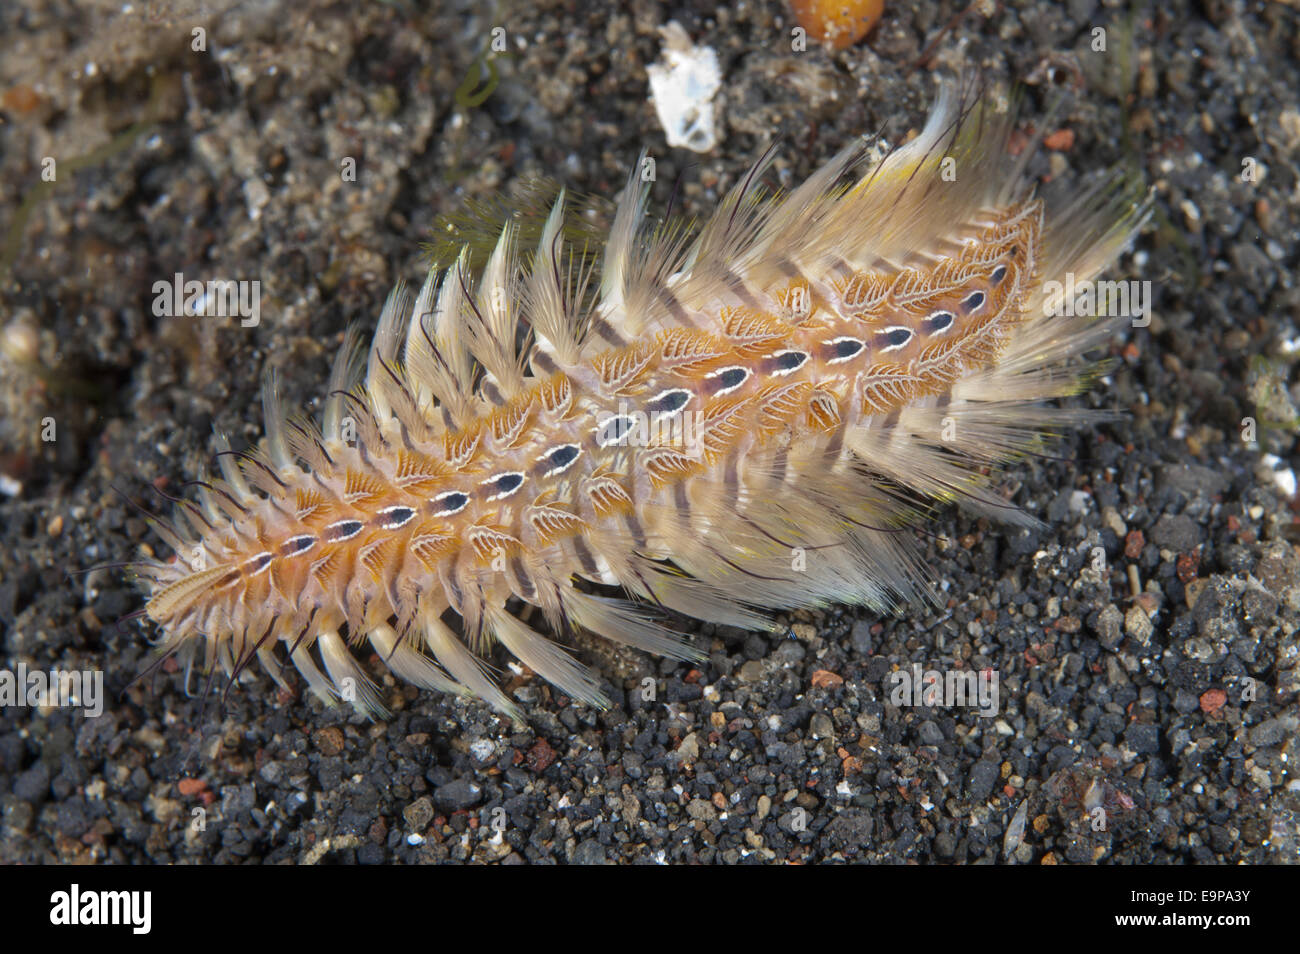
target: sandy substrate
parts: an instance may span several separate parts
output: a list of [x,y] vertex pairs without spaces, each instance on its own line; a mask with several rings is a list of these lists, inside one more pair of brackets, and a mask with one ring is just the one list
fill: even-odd
[[[1294,495],[1297,292],[1300,12],[1290,3],[1181,3],[1129,10],[1091,1],[1006,3],[987,16],[975,9],[926,50],[963,3],[892,3],[870,39],[844,53],[792,52],[784,3],[636,4],[610,14],[605,4],[244,3],[144,4],[19,0],[0,11],[0,329],[0,666],[102,670],[108,699],[99,719],[68,708],[0,710],[0,862],[724,862],[1296,862],[1300,540]],[[605,713],[575,705],[530,675],[504,674],[530,720],[521,731],[485,708],[384,681],[392,721],[372,724],[256,677],[204,705],[177,670],[126,688],[149,656],[148,627],[113,622],[142,603],[120,572],[69,573],[161,544],[112,487],[157,508],[150,484],[175,494],[211,460],[215,425],[241,445],[259,437],[258,379],[267,364],[283,369],[291,405],[318,400],[346,325],[372,322],[394,279],[417,279],[433,219],[543,174],[577,191],[613,197],[642,148],[658,159],[655,203],[705,213],[773,137],[783,140],[773,181],[793,184],[863,130],[897,141],[922,123],[939,68],[979,67],[991,80],[1030,79],[1022,128],[1043,120],[1050,78],[1082,87],[1033,169],[1055,179],[1128,162],[1155,188],[1156,217],[1113,274],[1152,283],[1152,323],[1111,343],[1120,367],[1079,402],[1125,415],[1063,441],[1058,456],[1017,467],[1000,485],[1008,499],[1044,520],[1046,531],[1017,533],[944,509],[923,546],[947,605],[885,618],[851,608],[797,613],[771,638],[679,620],[709,657],[696,668],[580,644],[616,705]],[[646,73],[670,18],[717,52],[723,71],[721,144],[705,156],[669,148],[648,99]],[[914,666],[997,671],[999,711],[894,706],[887,697],[887,674]],[[153,284],[174,276],[261,281],[260,321],[155,317]],[[482,66],[494,26],[504,27],[508,51]],[[44,157],[56,158],[56,182],[40,186]],[[1244,418],[1257,422],[1256,445],[1243,440]]]

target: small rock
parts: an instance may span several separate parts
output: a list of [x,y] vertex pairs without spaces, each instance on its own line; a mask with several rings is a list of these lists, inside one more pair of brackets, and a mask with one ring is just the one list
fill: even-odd
[[1274,718],[1265,721],[1253,727],[1250,731],[1250,740],[1253,745],[1260,747],[1275,745],[1283,739],[1286,733],[1286,727],[1281,720]]
[[1185,553],[1194,550],[1201,541],[1201,529],[1194,520],[1185,514],[1175,516],[1163,515],[1151,530],[1151,541],[1158,546],[1172,551]]
[[812,676],[811,683],[814,688],[836,688],[843,685],[844,681],[843,677],[831,671],[818,669]]
[[434,807],[431,799],[427,796],[423,796],[403,809],[403,816],[408,830],[418,833],[424,831],[430,823],[434,815]]
[[810,733],[812,738],[817,739],[832,738],[834,735],[834,730],[833,723],[829,716],[822,713],[817,713],[812,716],[810,723]]
[[1096,624],[1096,629],[1099,642],[1105,649],[1112,650],[1119,646],[1122,636],[1122,627],[1125,621],[1124,616],[1116,605],[1110,603],[1099,613]]
[[1006,830],[1004,837],[1004,857],[1009,857],[1015,853],[1022,843],[1027,820],[1027,815],[1029,804],[1027,798],[1019,806]]
[[13,784],[13,794],[23,801],[38,805],[46,800],[50,793],[50,774],[48,766],[43,762],[38,762],[33,767],[22,773],[16,778]]
[[824,836],[830,844],[850,849],[867,847],[871,844],[875,821],[870,813],[862,809],[848,808],[836,815],[824,831]]
[[329,757],[338,756],[344,749],[344,738],[342,730],[337,725],[320,728],[314,735],[314,740],[317,747],[324,756]]
[[1070,151],[1075,145],[1076,135],[1073,129],[1063,128],[1044,136],[1042,143],[1047,149],[1055,151]]
[[797,638],[806,642],[811,640],[816,637],[817,631],[815,627],[806,623],[796,623],[791,626],[791,631]]
[[950,858],[954,855],[956,848],[956,844],[955,840],[951,834],[947,832],[941,832],[935,838],[933,844],[934,850],[936,855],[941,858]]
[[1142,645],[1148,644],[1154,631],[1150,617],[1144,609],[1135,605],[1130,608],[1125,616],[1124,625],[1126,634]]
[[853,625],[850,636],[850,643],[853,650],[861,656],[867,656],[872,654],[874,646],[872,634],[872,624],[865,620],[857,620]]
[[704,799],[696,798],[690,801],[687,806],[687,812],[688,816],[695,820],[707,822],[716,820],[717,816],[717,811],[714,805],[709,801]]
[[1142,723],[1130,723],[1124,734],[1125,741],[1132,750],[1140,755],[1150,755],[1157,754],[1160,750],[1160,727],[1154,724]]
[[450,813],[458,811],[467,810],[480,802],[482,797],[482,788],[468,778],[462,778],[437,788],[433,796],[434,802],[440,810]]
[[545,771],[549,766],[555,762],[558,756],[556,752],[545,739],[539,739],[529,750],[527,754],[527,764],[532,771],[539,774]]
[[571,863],[581,865],[604,865],[609,863],[605,847],[593,839],[587,839],[577,845],[572,855]]
[[699,743],[697,734],[693,732],[685,736],[679,746],[673,753],[674,759],[683,764],[690,764],[699,759]]
[[967,786],[967,792],[970,799],[976,802],[983,802],[987,800],[999,775],[999,763],[991,760],[981,760],[972,767]]
[[738,677],[741,682],[751,683],[759,681],[763,678],[764,670],[762,663],[756,660],[750,660],[743,664],[738,673]]
[[1225,692],[1221,689],[1209,689],[1200,696],[1199,705],[1203,712],[1207,714],[1214,714],[1225,705],[1227,696]]
[[1189,497],[1202,497],[1207,499],[1224,492],[1229,487],[1229,481],[1218,470],[1198,465],[1183,464],[1164,468],[1159,479],[1159,486],[1180,492]]
[[793,640],[787,640],[779,644],[772,656],[783,666],[791,666],[796,665],[804,659],[807,653],[806,649],[800,642]]
[[1127,558],[1132,559],[1136,559],[1140,556],[1145,545],[1145,537],[1141,530],[1134,530],[1126,535],[1124,553]]

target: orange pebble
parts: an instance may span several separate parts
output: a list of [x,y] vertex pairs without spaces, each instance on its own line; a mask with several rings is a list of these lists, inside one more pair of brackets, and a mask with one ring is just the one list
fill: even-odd
[[813,37],[834,50],[845,49],[862,39],[879,20],[883,10],[884,0],[790,0],[790,7],[798,23]]
[[1203,693],[1200,698],[1200,708],[1207,714],[1213,715],[1215,713],[1225,705],[1227,697],[1225,692],[1220,689],[1210,689]]
[[4,108],[21,113],[31,112],[41,104],[41,97],[32,87],[26,84],[19,84],[6,91],[0,100],[3,104]]
[[1054,151],[1068,151],[1073,148],[1075,141],[1075,134],[1073,130],[1068,128],[1063,128],[1045,136],[1043,142],[1045,147]]
[[835,688],[842,685],[844,681],[843,677],[836,673],[826,670],[817,670],[813,675],[811,681],[813,686],[819,688]]
[[177,786],[178,792],[183,796],[188,797],[204,791],[207,787],[207,783],[205,780],[192,778],[183,778],[178,781]]

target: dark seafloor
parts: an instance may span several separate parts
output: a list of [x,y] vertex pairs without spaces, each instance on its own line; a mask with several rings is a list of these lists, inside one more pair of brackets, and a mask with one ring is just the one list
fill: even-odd
[[[0,403],[0,666],[102,668],[109,698],[97,720],[70,709],[0,711],[0,862],[492,862],[1270,863],[1300,861],[1297,720],[1300,535],[1294,489],[1299,304],[1295,273],[1300,207],[1300,12],[1294,3],[978,3],[942,34],[966,3],[891,2],[871,36],[846,52],[792,52],[784,2],[638,3],[141,3],[20,0],[0,6]],[[681,620],[710,658],[697,668],[580,642],[617,704],[605,713],[572,704],[533,676],[503,673],[530,718],[522,732],[486,709],[383,680],[393,719],[373,724],[257,677],[206,703],[186,695],[181,670],[125,688],[150,657],[147,626],[113,623],[143,602],[120,572],[69,573],[162,545],[112,487],[159,509],[149,483],[176,494],[212,460],[214,423],[243,445],[261,436],[258,379],[267,363],[283,369],[291,406],[318,400],[348,321],[373,322],[394,279],[417,279],[433,219],[537,174],[612,199],[642,147],[658,159],[654,211],[675,199],[689,214],[705,213],[774,136],[783,139],[773,181],[795,183],[856,134],[883,126],[891,142],[922,123],[941,67],[1029,81],[1021,129],[1043,119],[1050,84],[1082,85],[1033,170],[1065,178],[1118,162],[1136,164],[1156,193],[1156,216],[1111,275],[1152,282],[1153,321],[1111,343],[1121,366],[1079,401],[1127,415],[1065,439],[1056,454],[1013,469],[1001,484],[1008,498],[1046,521],[1046,531],[1019,534],[944,508],[922,544],[948,605],[883,617],[854,608],[793,613],[783,636],[727,632]],[[723,63],[721,144],[707,156],[668,148],[648,96],[646,71],[672,18]],[[997,670],[1000,712],[896,707],[887,701],[886,674],[913,665]],[[262,321],[153,317],[151,287],[175,274],[261,280]],[[481,67],[494,25],[504,27],[509,51]],[[57,157],[57,183],[41,186],[42,157]],[[341,158],[356,158],[357,181],[341,181]],[[644,677],[655,678],[656,702],[641,699]],[[1095,28],[1106,30],[1107,52],[1091,50]]]

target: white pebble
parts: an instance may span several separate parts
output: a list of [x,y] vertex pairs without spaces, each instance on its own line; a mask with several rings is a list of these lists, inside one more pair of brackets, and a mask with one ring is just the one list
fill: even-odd
[[665,42],[661,62],[647,66],[652,100],[669,145],[703,153],[714,149],[717,139],[713,98],[721,87],[721,72],[716,52],[710,47],[695,47],[683,28],[675,21],[670,21],[662,30]]

